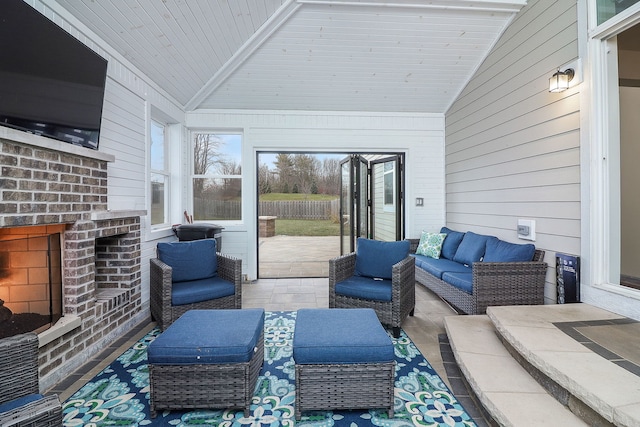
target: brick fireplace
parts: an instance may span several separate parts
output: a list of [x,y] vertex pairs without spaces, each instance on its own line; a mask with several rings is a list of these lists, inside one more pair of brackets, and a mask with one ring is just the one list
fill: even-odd
[[[115,338],[148,316],[144,314],[141,305],[141,266],[140,216],[146,215],[146,211],[108,211],[107,206],[107,164],[116,160],[110,155],[6,128],[0,127],[0,240],[38,235],[47,236],[59,233],[61,252],[61,277],[62,317],[50,328],[39,334],[41,386],[45,389],[58,382],[107,345]],[[0,278],[0,299],[11,291],[8,286],[14,282]]]

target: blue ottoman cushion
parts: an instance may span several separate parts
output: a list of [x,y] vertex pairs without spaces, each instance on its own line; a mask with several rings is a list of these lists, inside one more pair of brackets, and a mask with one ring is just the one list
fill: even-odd
[[361,309],[298,309],[293,342],[293,356],[296,364],[336,364],[389,362],[394,360],[394,346],[389,336],[378,319],[373,309],[365,308]]
[[147,354],[149,364],[160,365],[224,364],[249,362],[254,354],[258,340],[264,330],[264,309],[227,309],[223,310],[191,310],[187,312],[172,324],[148,346]]

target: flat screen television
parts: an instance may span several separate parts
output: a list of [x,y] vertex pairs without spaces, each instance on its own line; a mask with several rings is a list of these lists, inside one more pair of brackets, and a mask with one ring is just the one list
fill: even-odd
[[0,125],[13,128],[98,150],[107,68],[106,60],[22,0],[0,0]]

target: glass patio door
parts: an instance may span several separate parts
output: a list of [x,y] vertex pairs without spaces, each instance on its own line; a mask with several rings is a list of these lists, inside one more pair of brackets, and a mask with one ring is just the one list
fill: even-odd
[[386,241],[396,241],[404,238],[403,199],[404,189],[403,154],[384,155],[364,154],[353,154],[341,161],[341,191],[340,204],[341,226],[341,255],[354,251],[357,238],[362,237]]
[[372,239],[387,241],[397,241],[402,239],[404,234],[403,211],[403,196],[404,192],[403,171],[403,155],[392,155],[370,161],[371,217],[369,234]]
[[369,212],[368,207],[369,201],[368,186],[368,161],[361,155],[353,154],[341,161],[341,186],[340,209],[341,227],[340,231],[341,239],[341,254],[344,254],[355,251],[355,243],[358,237],[368,237],[368,216]]

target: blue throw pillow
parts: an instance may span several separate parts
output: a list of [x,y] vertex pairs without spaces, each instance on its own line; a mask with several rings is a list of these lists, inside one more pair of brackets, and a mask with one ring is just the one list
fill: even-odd
[[487,241],[485,254],[482,262],[526,262],[532,260],[535,252],[535,246],[532,244],[516,244],[503,241],[497,238],[492,238]]
[[358,237],[357,242],[356,256],[355,275],[375,278],[392,279],[392,269],[393,265],[401,261],[408,256],[410,248],[410,242],[406,240],[394,242],[388,242],[373,240]]
[[440,233],[446,234],[442,247],[441,252],[441,256],[452,261],[458,248],[463,239],[465,233],[454,231],[446,227],[441,227]]
[[466,232],[454,256],[453,260],[462,263],[466,265],[470,265],[481,260],[485,252],[486,246],[486,242],[491,236],[480,235],[472,232]]
[[161,261],[172,267],[172,281],[177,282],[197,280],[216,276],[217,267],[216,246],[216,239],[203,239],[201,240],[174,242],[162,242],[157,244],[158,257]]
[[416,252],[417,255],[423,255],[428,256],[435,259],[439,259],[441,254],[442,246],[444,240],[447,234],[441,233],[432,233],[424,231],[423,230]]

